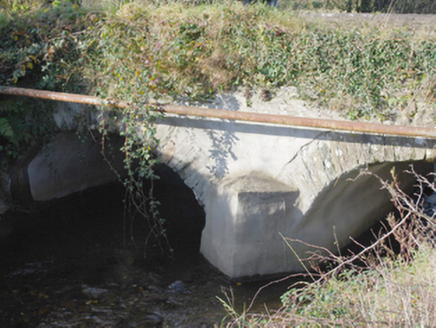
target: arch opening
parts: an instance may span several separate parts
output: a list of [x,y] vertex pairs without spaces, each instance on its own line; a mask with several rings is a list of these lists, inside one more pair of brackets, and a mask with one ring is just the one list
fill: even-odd
[[[302,240],[312,244],[321,243],[331,251],[336,252],[338,248],[342,248],[342,254],[349,250],[356,251],[356,245],[351,239],[355,239],[359,244],[367,246],[375,241],[381,229],[385,231],[388,226],[386,219],[390,213],[396,213],[397,209],[392,201],[392,197],[386,189],[381,189],[382,185],[375,175],[363,175],[358,177],[360,170],[354,170],[344,174],[331,184],[314,202],[311,210],[306,216],[303,229],[307,232]],[[425,176],[432,182],[434,178],[434,164],[428,161],[422,160],[418,161],[392,162],[377,163],[368,165],[368,171],[376,175],[384,181],[393,182],[392,174],[396,175],[401,189],[405,194],[414,199],[420,191],[417,187],[417,181],[415,176],[407,171],[411,171],[411,166],[418,175]],[[317,230],[325,232],[315,240],[309,235]],[[302,253],[307,249],[302,247]]]

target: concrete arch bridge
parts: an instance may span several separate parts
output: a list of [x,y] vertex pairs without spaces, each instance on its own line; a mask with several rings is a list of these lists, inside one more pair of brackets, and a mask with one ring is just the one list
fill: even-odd
[[[381,134],[342,131],[218,119],[167,114],[166,119],[157,122],[157,136],[160,141],[154,150],[166,165],[173,169],[193,191],[206,212],[206,225],[202,233],[201,252],[210,263],[232,278],[247,276],[273,274],[303,270],[299,261],[280,235],[325,247],[333,251],[337,249],[336,241],[343,246],[385,216],[392,208],[389,193],[380,189],[380,183],[373,177],[367,176],[351,181],[364,167],[386,179],[390,179],[390,171],[394,167],[403,188],[410,193],[415,182],[413,176],[403,173],[412,163],[417,173],[424,174],[435,171],[436,151],[435,128],[415,128],[414,133],[421,136],[397,136]],[[60,106],[54,116],[59,132],[53,142],[44,149],[25,156],[20,164],[4,177],[3,198],[24,198],[41,201],[59,197],[116,179],[100,156],[100,144],[90,139],[84,143],[77,140],[73,132],[77,118],[86,114],[90,120],[97,120],[97,114],[84,110],[83,105],[68,103]],[[201,105],[211,108],[221,108],[235,116],[245,112],[305,117],[316,120],[337,118],[334,113],[311,109],[301,101],[293,98],[290,90],[285,89],[268,103],[254,98],[252,108],[247,108],[244,96],[238,93],[220,95],[213,103]],[[309,247],[295,242],[293,249],[301,258],[305,258]]]

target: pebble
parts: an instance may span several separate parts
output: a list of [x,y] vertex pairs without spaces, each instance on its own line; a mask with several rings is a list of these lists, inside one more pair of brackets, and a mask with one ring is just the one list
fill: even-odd
[[185,284],[180,280],[178,280],[174,282],[168,286],[169,289],[175,291],[179,291],[179,292],[184,290],[185,286]]
[[82,285],[82,292],[90,297],[97,297],[102,294],[107,292],[107,289],[96,288],[94,287],[90,287],[86,285]]
[[145,318],[145,321],[149,323],[154,323],[158,324],[163,322],[163,318],[161,316],[154,313],[150,313],[152,314],[147,314]]

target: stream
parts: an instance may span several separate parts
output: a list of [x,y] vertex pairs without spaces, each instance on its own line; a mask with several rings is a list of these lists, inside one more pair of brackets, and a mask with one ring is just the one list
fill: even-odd
[[[224,291],[233,291],[235,309],[240,311],[250,303],[257,290],[269,281],[245,282],[233,281],[219,272],[204,259],[199,252],[201,233],[204,226],[205,215],[191,191],[182,183],[172,178],[154,183],[154,194],[161,203],[159,209],[162,217],[166,219],[167,235],[173,251],[172,256],[162,255],[158,246],[144,254],[144,246],[147,227],[140,219],[133,223],[132,235],[124,219],[124,188],[120,185],[111,185],[76,194],[55,202],[40,204],[28,212],[7,212],[0,218],[0,327],[219,327],[226,324],[226,310],[218,297],[225,299]],[[264,289],[254,303],[254,310],[259,312],[280,307],[279,296],[285,292],[290,283],[284,282]]]

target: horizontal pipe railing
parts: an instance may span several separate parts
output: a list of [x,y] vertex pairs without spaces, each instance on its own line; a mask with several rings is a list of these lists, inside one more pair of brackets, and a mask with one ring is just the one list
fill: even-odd
[[[436,139],[436,129],[432,128],[392,125],[387,125],[376,123],[359,122],[312,118],[296,117],[281,115],[264,114],[249,112],[242,112],[218,109],[201,108],[188,106],[174,105],[158,105],[158,110],[165,113],[169,113],[181,115],[206,117],[233,120],[263,123],[296,126],[322,129],[381,134],[412,137],[420,137]],[[30,89],[0,86],[0,94],[30,97],[59,101],[124,108],[130,107],[128,103],[124,101],[114,100],[107,100],[92,96],[64,93]]]

